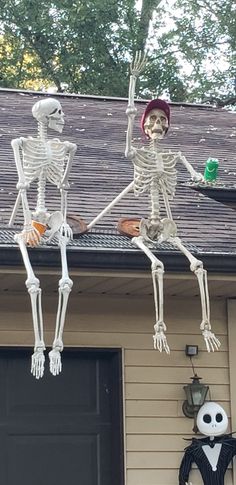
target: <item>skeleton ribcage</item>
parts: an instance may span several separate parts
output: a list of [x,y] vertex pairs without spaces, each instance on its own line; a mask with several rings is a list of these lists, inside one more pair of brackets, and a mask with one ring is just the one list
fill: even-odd
[[136,197],[145,192],[150,191],[150,186],[152,181],[155,181],[157,187],[161,191],[165,190],[169,199],[173,198],[177,181],[177,173],[175,168],[177,157],[174,153],[163,153],[159,154],[155,151],[142,148],[136,150],[136,154],[133,160],[134,166],[134,193]]
[[65,155],[66,148],[64,144],[57,140],[52,140],[45,142],[34,139],[25,140],[22,145],[23,169],[26,181],[29,184],[40,177],[43,174],[47,180],[53,184],[58,186],[63,177],[65,160],[66,154]]

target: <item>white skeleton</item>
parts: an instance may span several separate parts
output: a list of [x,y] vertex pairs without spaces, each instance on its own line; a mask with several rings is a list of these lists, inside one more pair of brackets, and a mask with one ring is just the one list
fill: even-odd
[[[62,142],[58,139],[48,139],[47,132],[49,128],[61,133],[64,125],[64,115],[59,101],[51,98],[38,101],[32,108],[32,112],[38,123],[38,138],[20,138],[12,140],[12,146],[19,180],[17,186],[18,194],[9,224],[13,224],[21,202],[24,219],[24,227],[21,233],[15,234],[15,240],[19,246],[27,274],[26,286],[30,294],[35,341],[34,352],[32,356],[31,369],[32,374],[38,379],[43,376],[45,359],[44,354],[45,347],[43,331],[43,323],[40,282],[34,273],[28,254],[27,246],[35,247],[46,240],[56,237],[60,248],[62,268],[62,277],[59,282],[59,297],[54,340],[52,348],[49,354],[50,364],[50,371],[54,376],[61,372],[61,353],[63,349],[62,337],[66,313],[68,299],[73,283],[68,274],[66,251],[66,245],[73,236],[72,231],[66,221],[67,209],[67,194],[69,187],[68,180],[74,155],[77,149],[76,145],[69,142]],[[47,181],[56,186],[60,190],[61,200],[61,210],[50,214],[46,207],[46,185]],[[35,210],[31,212],[27,197],[27,191],[33,181],[37,181],[37,201]],[[44,233],[46,239],[42,238]]]
[[[134,100],[136,81],[146,64],[146,59],[141,53],[137,53],[131,67],[131,72],[129,88],[129,98],[126,113],[128,117],[128,124],[125,156],[132,161],[134,166],[134,180],[87,226],[89,230],[123,197],[133,188],[136,197],[145,192],[149,192],[151,204],[151,213],[148,220],[141,220],[139,236],[132,239],[132,243],[143,251],[147,256],[151,263],[156,318],[154,340],[154,347],[160,351],[170,352],[165,333],[166,329],[163,313],[163,281],[164,267],[162,262],[151,251],[148,244],[154,241],[162,242],[167,241],[182,252],[189,259],[191,271],[197,276],[200,291],[202,311],[202,320],[200,326],[208,352],[218,350],[220,342],[211,331],[209,297],[206,271],[203,267],[203,263],[192,255],[177,236],[177,228],[171,214],[170,201],[174,197],[177,180],[176,163],[181,162],[189,172],[193,180],[203,180],[203,176],[195,171],[191,165],[180,152],[164,151],[160,149],[159,141],[163,138],[169,128],[169,105],[162,100],[152,100],[147,107],[141,122],[143,130],[149,139],[148,147],[135,148],[132,144],[132,140],[134,121],[137,110],[134,104]],[[160,219],[159,201],[161,195],[164,202],[167,218]]]

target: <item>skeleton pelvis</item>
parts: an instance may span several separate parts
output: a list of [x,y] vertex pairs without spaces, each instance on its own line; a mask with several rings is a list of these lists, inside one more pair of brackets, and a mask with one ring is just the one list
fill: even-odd
[[161,241],[168,240],[168,238],[176,236],[177,232],[177,227],[174,221],[167,218],[165,218],[155,222],[149,220],[142,219],[140,223],[140,235],[145,239],[151,241]]
[[49,215],[49,216],[47,220],[47,225],[49,228],[49,229],[46,234],[46,236],[52,237],[60,228],[63,222],[63,216],[61,212],[60,211],[56,211]]

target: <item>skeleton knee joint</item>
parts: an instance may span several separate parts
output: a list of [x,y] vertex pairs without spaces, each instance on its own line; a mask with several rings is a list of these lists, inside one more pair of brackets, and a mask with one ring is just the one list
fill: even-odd
[[152,263],[151,268],[153,273],[162,274],[164,273],[164,266],[162,262],[160,261],[155,261],[153,262]]
[[73,281],[69,278],[62,278],[59,282],[59,290],[64,293],[70,293],[73,285]]
[[33,277],[29,278],[28,278],[25,283],[27,289],[30,294],[36,293],[40,293],[41,291],[40,286],[39,288],[40,283],[38,279],[39,278]]
[[203,272],[203,265],[202,261],[196,259],[191,263],[190,268],[190,270],[195,273],[198,273]]

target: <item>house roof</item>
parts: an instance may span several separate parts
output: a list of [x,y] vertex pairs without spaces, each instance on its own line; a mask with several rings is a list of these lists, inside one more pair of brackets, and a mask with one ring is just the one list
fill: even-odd
[[[88,223],[117,195],[132,181],[133,173],[132,163],[125,158],[124,152],[127,121],[125,113],[127,100],[110,98],[70,95],[52,95],[58,97],[65,113],[65,127],[60,139],[76,143],[78,147],[70,176],[70,189],[68,199],[68,213],[80,216]],[[197,171],[204,172],[206,160],[210,157],[218,158],[220,163],[219,174],[222,187],[234,191],[236,186],[235,150],[236,130],[236,114],[225,110],[208,106],[171,103],[171,127],[163,145],[169,149],[181,151]],[[218,270],[230,269],[236,253],[236,229],[235,212],[228,207],[195,191],[188,185],[189,175],[185,168],[178,164],[178,183],[175,200],[171,202],[173,217],[177,224],[179,235],[184,243],[195,253],[200,255]],[[2,250],[2,265],[6,257],[17,264],[18,258],[14,256],[16,247],[11,230],[6,228],[17,194],[16,186],[17,175],[10,141],[21,136],[35,136],[37,127],[31,113],[32,104],[46,95],[41,93],[19,92],[11,90],[0,90],[0,224],[0,246]],[[118,254],[125,262],[134,261],[134,266],[148,267],[147,258],[138,250],[132,246],[128,238],[119,234],[117,230],[117,221],[123,217],[135,217],[139,218],[147,216],[149,204],[146,195],[135,198],[132,191],[89,233],[72,242],[68,249],[69,258],[75,264],[74,258],[81,263],[84,255],[94,254],[93,264],[109,264],[109,257],[113,267]],[[169,245],[165,244],[156,248],[172,267],[177,260],[179,267],[187,267],[183,257]],[[48,211],[60,209],[59,199],[56,187],[48,186]],[[137,144],[142,143],[139,121],[146,102],[138,100],[136,104],[138,112],[134,135]],[[33,258],[40,263],[43,253],[55,251],[52,244],[32,250]],[[36,187],[30,197],[31,202],[36,194]],[[105,258],[101,263],[101,253]]]

